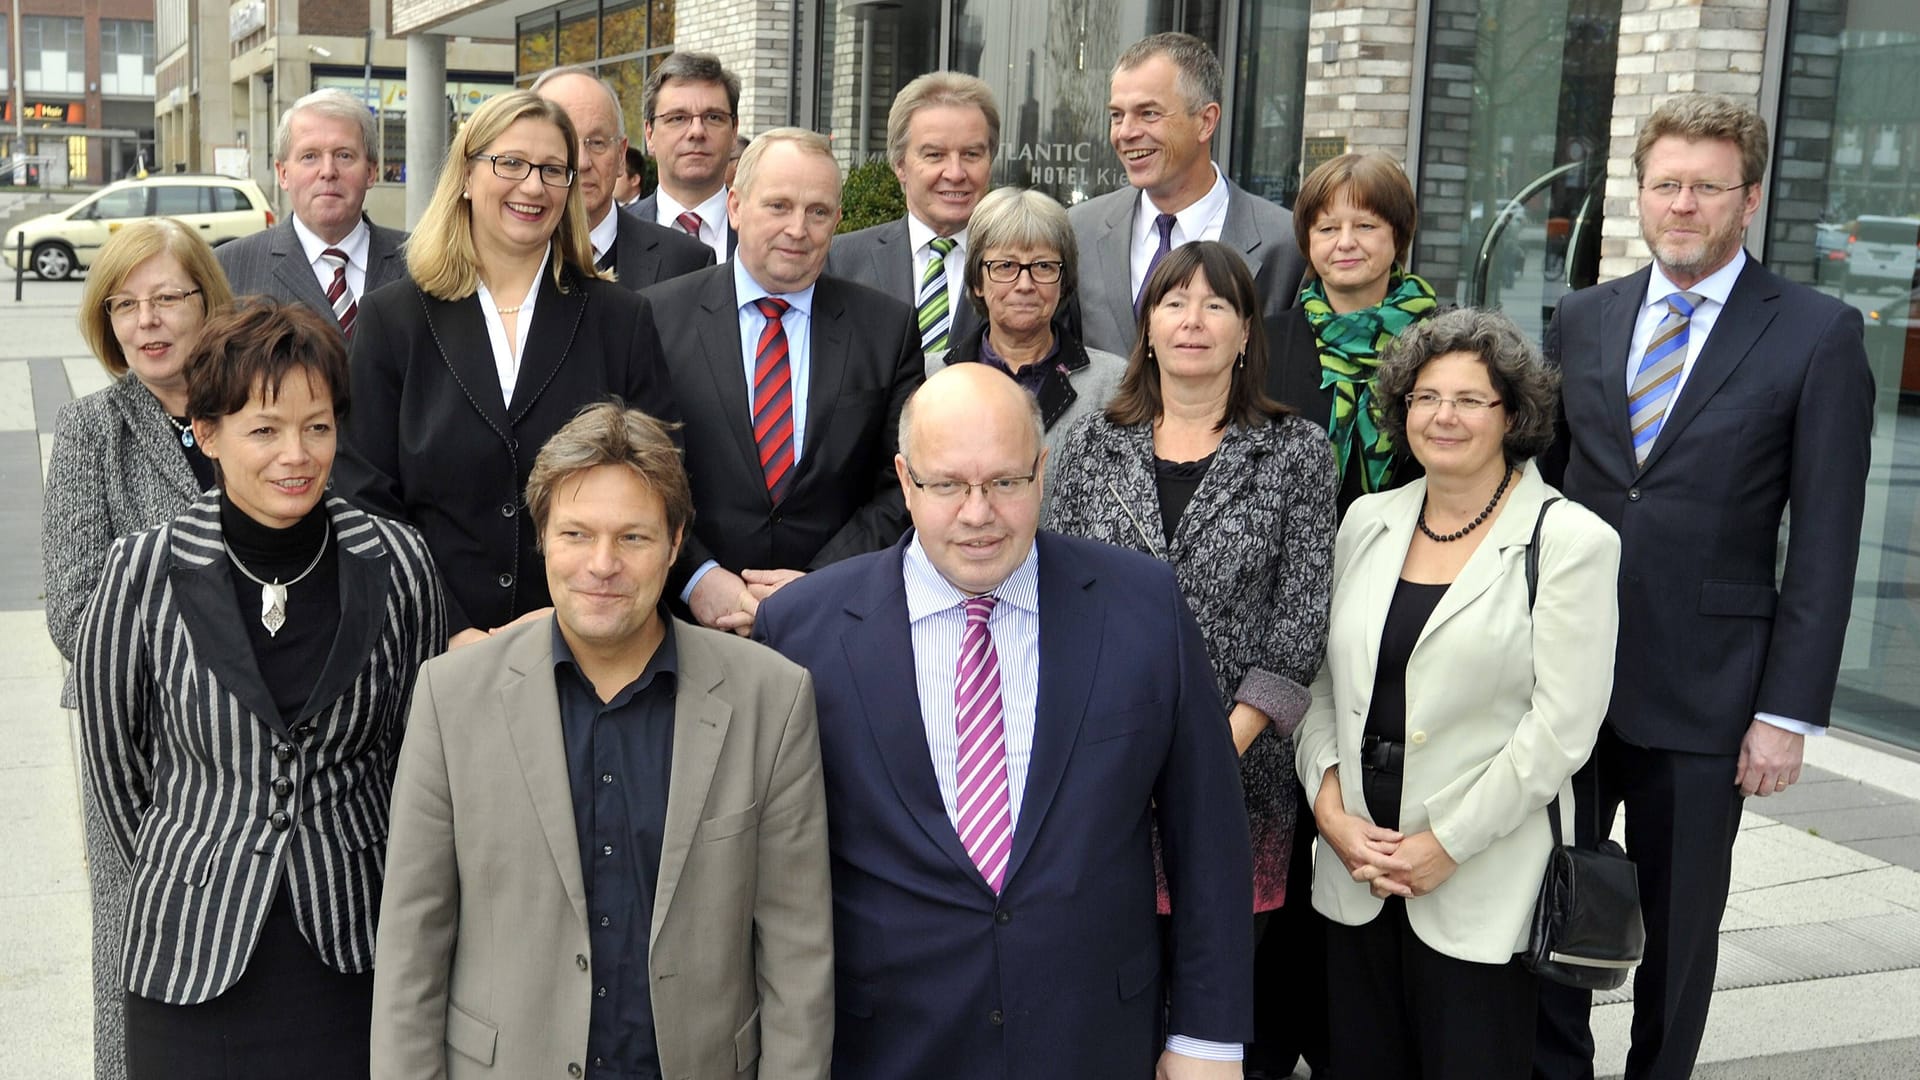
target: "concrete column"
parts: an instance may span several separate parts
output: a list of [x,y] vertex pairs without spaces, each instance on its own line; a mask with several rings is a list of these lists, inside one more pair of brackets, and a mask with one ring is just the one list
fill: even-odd
[[407,76],[408,108],[406,118],[406,228],[410,230],[416,226],[429,203],[447,152],[449,136],[446,114],[446,37],[429,33],[415,33],[407,37]]

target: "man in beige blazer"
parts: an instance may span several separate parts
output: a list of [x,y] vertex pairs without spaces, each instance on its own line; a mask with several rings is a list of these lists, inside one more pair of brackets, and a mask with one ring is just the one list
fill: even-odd
[[658,601],[692,511],[686,476],[663,424],[610,403],[585,410],[541,450],[526,498],[540,538],[555,607],[423,667],[395,782],[385,890],[378,929],[371,1067],[373,1077],[501,1077],[826,1078],[833,1034],[831,905],[822,780],[812,685],[805,671],[759,645],[667,618]]

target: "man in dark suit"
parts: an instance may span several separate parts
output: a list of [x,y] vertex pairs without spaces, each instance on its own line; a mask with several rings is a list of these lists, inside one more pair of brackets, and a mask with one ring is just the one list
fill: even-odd
[[363,214],[364,199],[375,178],[373,118],[366,107],[342,90],[328,88],[301,97],[281,116],[275,137],[275,171],[279,186],[291,196],[292,212],[279,226],[218,247],[215,254],[236,295],[261,294],[279,301],[303,303],[332,320],[350,337],[359,298],[384,284],[405,278],[404,232],[374,225]]
[[645,143],[656,163],[658,187],[636,203],[632,211],[645,221],[681,230],[706,243],[721,263],[732,257],[739,238],[728,216],[728,165],[737,131],[740,79],[709,54],[677,51],[658,63],[649,76],[644,87]]
[[[1796,782],[1805,738],[1827,728],[1850,606],[1864,500],[1874,393],[1858,310],[1766,271],[1743,252],[1740,240],[1758,208],[1769,145],[1765,123],[1751,108],[1716,96],[1688,94],[1660,105],[1639,133],[1634,159],[1641,231],[1655,258],[1650,268],[1564,297],[1547,335],[1547,353],[1563,367],[1566,435],[1545,472],[1619,531],[1622,547],[1616,675],[1608,719],[1582,783],[1578,825],[1604,835],[1625,805],[1627,850],[1637,865],[1648,947],[1636,981],[1628,1078],[1685,1078],[1691,1071],[1708,1013],[1733,846],[1745,796],[1769,797]],[[1591,1077],[1593,1044],[1586,1023],[1589,994],[1546,988],[1535,1073],[1548,1077]],[[1793,526],[1783,570],[1776,580],[1779,527],[1790,504]]]
[[662,353],[680,409],[697,513],[673,587],[701,624],[747,633],[758,601],[805,571],[892,544],[906,527],[905,509],[891,475],[896,420],[907,397],[925,376],[912,310],[897,300],[821,273],[840,212],[841,174],[824,136],[787,127],[760,135],[743,157],[728,209],[741,239],[735,260],[655,287],[645,294],[655,309],[676,314],[660,324]]
[[537,78],[530,88],[542,97],[559,104],[571,120],[579,140],[575,183],[579,190],[597,267],[613,271],[620,283],[635,291],[668,279],[715,264],[714,254],[705,245],[681,232],[659,226],[630,213],[616,213],[614,198],[615,182],[622,174],[627,144],[621,107],[613,88],[587,68],[574,66],[550,69]]
[[[783,590],[762,607],[755,632],[814,676],[830,826],[836,949],[835,1072],[854,1077],[972,1077],[984,1080],[1148,1080],[1241,1076],[1241,1044],[1252,1035],[1251,852],[1234,748],[1198,629],[1166,565],[1133,552],[1036,530],[1045,468],[1040,413],[1030,393],[986,365],[960,364],[939,370],[903,415],[895,471],[915,530],[892,548],[828,567]],[[1155,914],[1155,827],[1174,906],[1165,950]]]
[[1162,33],[1140,40],[1122,53],[1111,75],[1110,138],[1130,185],[1082,203],[1070,211],[1083,268],[1076,297],[1085,346],[1127,356],[1135,343],[1135,301],[1159,258],[1172,248],[1193,240],[1217,240],[1240,250],[1261,285],[1263,316],[1292,306],[1305,268],[1288,211],[1244,190],[1226,178],[1209,157],[1211,140],[1221,118],[1222,70],[1218,58],[1202,40],[1182,33]]
[[979,318],[966,298],[963,283],[970,214],[989,188],[993,155],[999,141],[1000,114],[987,84],[974,76],[938,70],[913,79],[896,97],[888,117],[888,155],[908,207],[900,219],[836,237],[829,254],[827,272],[887,293],[915,307],[924,353],[945,353],[951,342],[966,338]]

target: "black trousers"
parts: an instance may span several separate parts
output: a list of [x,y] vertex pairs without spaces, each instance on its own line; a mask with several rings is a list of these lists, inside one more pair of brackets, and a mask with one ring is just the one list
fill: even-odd
[[369,1040],[373,974],[341,974],[322,963],[300,933],[282,887],[242,977],[224,993],[200,1005],[172,1005],[129,993],[125,994],[128,1078],[132,1080],[308,1080],[348,1080],[369,1075]]
[[1423,943],[1408,924],[1405,901],[1389,897],[1377,918],[1357,928],[1330,921],[1326,927],[1331,1071],[1338,1080],[1524,1080],[1528,1075],[1538,998],[1538,980],[1514,959],[1502,964],[1477,963],[1446,956]]
[[[1603,726],[1590,764],[1575,778],[1578,835],[1584,844],[1611,831],[1616,812],[1626,806],[1626,849],[1636,866],[1647,937],[1645,959],[1634,976],[1634,1009],[1626,1080],[1684,1080],[1691,1075],[1708,1015],[1717,960],[1718,931],[1729,891],[1732,851],[1744,802],[1734,784],[1738,757],[1634,747]],[[1594,1046],[1588,1022],[1591,994],[1547,983],[1542,990],[1534,1075],[1542,1080],[1592,1080]]]

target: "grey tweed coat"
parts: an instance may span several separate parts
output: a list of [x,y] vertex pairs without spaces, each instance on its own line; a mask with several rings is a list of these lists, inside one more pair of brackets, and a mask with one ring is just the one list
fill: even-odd
[[1253,843],[1256,913],[1282,904],[1295,824],[1296,795],[1291,731],[1307,709],[1309,687],[1321,663],[1326,644],[1336,518],[1333,457],[1323,430],[1296,415],[1281,416],[1257,427],[1229,426],[1170,543],[1162,530],[1150,424],[1120,427],[1099,412],[1082,420],[1066,437],[1047,471],[1046,527],[1151,554],[1170,564],[1203,633],[1224,708],[1244,700],[1273,720],[1240,759]]
[[[106,388],[63,406],[57,417],[44,498],[43,555],[46,586],[45,612],[52,640],[63,656],[72,660],[82,611],[94,592],[113,540],[166,522],[185,509],[200,490],[161,404],[140,380],[128,374]],[[111,841],[91,786],[83,785],[84,824],[92,910],[95,1007],[95,1075],[98,1080],[120,1080],[125,1076],[123,1009],[119,965],[129,881],[128,866]],[[70,674],[62,690],[61,706],[75,707],[74,685]]]

